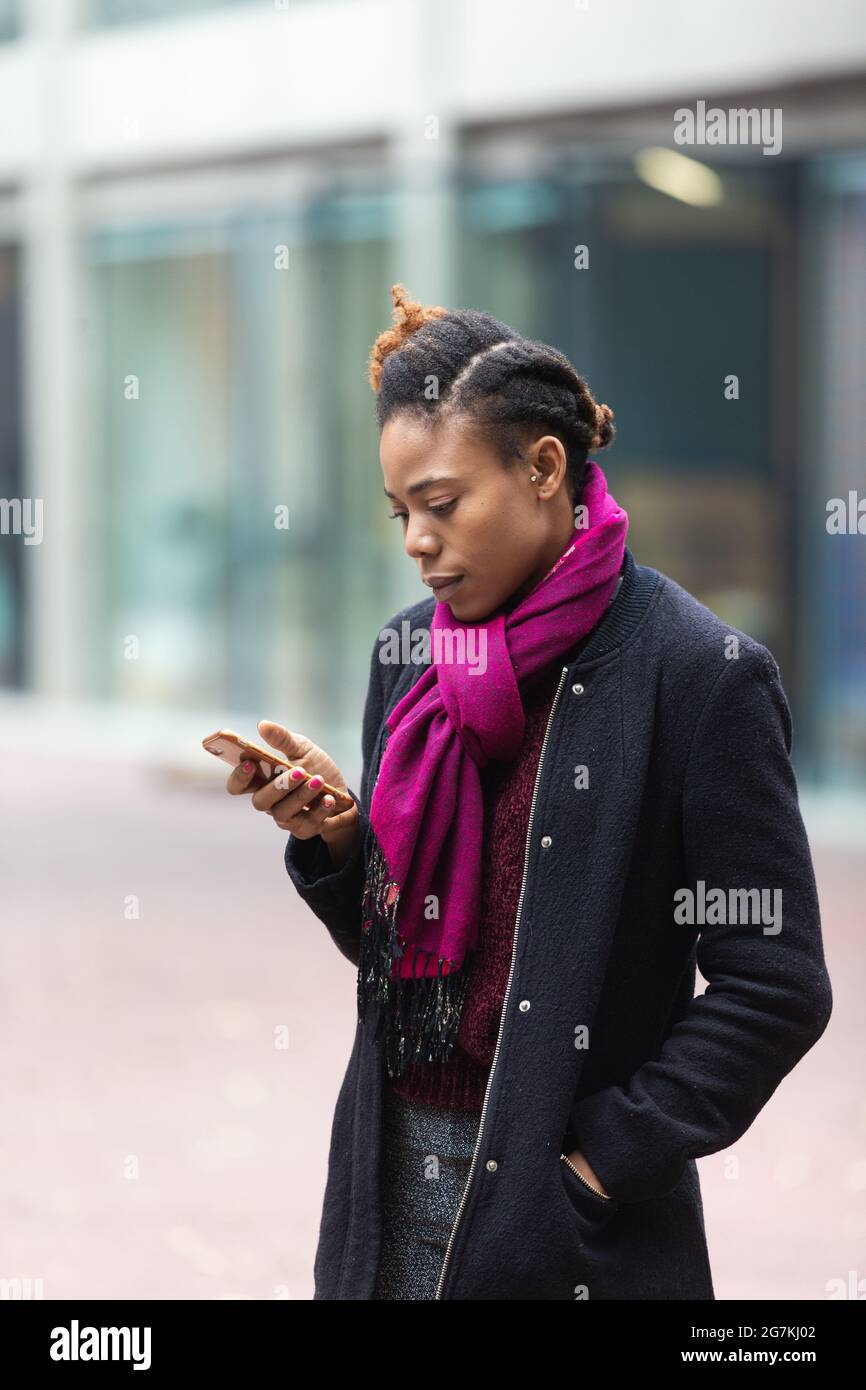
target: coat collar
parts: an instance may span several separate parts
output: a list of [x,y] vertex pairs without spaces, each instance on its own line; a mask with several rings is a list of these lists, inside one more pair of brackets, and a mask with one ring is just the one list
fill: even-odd
[[566,665],[577,661],[582,664],[607,655],[622,645],[638,626],[663,576],[654,569],[636,564],[631,550],[626,545],[621,570],[622,582],[618,593],[587,641],[564,653],[562,659]]

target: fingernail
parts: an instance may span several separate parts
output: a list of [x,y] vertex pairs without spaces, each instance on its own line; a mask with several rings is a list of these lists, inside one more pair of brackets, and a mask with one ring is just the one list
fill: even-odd
[[252,771],[254,765],[252,761],[248,760],[243,762],[242,767],[243,771],[248,772]]
[[315,789],[323,785],[323,779],[319,776],[314,776],[310,781],[309,785],[311,789]]
[[292,769],[291,777],[295,780],[301,780],[305,777],[304,771],[298,768]]

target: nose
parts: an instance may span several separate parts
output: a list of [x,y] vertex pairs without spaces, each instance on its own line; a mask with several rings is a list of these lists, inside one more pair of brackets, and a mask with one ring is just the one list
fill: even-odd
[[438,550],[438,543],[429,530],[425,528],[425,523],[422,517],[416,525],[410,517],[406,524],[404,543],[405,551],[410,558],[419,559],[423,556],[431,556],[436,554]]

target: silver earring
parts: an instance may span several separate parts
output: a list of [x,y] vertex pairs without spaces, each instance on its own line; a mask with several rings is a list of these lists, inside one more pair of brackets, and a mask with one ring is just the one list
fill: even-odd
[[534,482],[537,481],[537,475],[531,475],[530,480],[530,481]]

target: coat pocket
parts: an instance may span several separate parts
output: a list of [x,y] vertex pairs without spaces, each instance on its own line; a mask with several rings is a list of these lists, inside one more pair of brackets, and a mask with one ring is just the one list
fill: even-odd
[[597,1193],[575,1173],[567,1161],[565,1155],[561,1154],[559,1160],[560,1178],[563,1191],[573,1211],[595,1229],[605,1225],[610,1218],[620,1207],[619,1201],[613,1196],[606,1197]]

